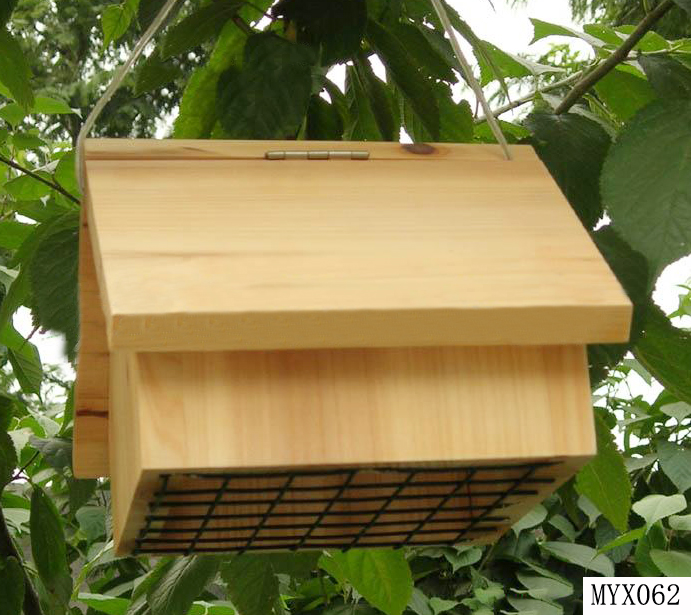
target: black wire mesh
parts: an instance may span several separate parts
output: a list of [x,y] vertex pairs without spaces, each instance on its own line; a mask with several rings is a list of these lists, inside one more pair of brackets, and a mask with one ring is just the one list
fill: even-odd
[[136,541],[135,554],[157,554],[205,552],[244,552],[250,550],[274,550],[441,545],[454,544],[482,534],[490,534],[505,528],[509,520],[502,510],[523,498],[537,495],[539,487],[554,482],[549,475],[535,476],[537,471],[555,464],[547,461],[525,464],[486,465],[471,467],[356,468],[282,471],[259,473],[161,474],[159,487],[152,497],[144,525]]

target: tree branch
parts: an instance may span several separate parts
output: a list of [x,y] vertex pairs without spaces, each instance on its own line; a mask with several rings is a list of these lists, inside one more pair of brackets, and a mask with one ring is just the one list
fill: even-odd
[[0,162],[1,162],[38,181],[61,193],[67,198],[76,204],[80,204],[79,199],[74,196],[58,184],[46,179],[33,171],[22,166],[10,159],[6,158],[0,154]]
[[619,64],[627,59],[629,54],[636,45],[645,35],[675,4],[672,0],[664,0],[643,19],[631,34],[609,58],[585,76],[576,85],[557,108],[554,113],[560,114],[568,111],[585,93]]
[[[497,117],[507,112],[530,102],[538,95],[552,91],[573,83],[582,77],[582,73],[580,72],[550,84],[529,94],[508,103],[493,110],[493,114]],[[475,119],[475,123],[479,124],[487,120],[482,116]]]
[[23,610],[26,615],[43,615],[38,597],[31,581],[23,565],[23,560],[18,553],[10,535],[1,505],[0,505],[0,556],[7,557],[14,557],[22,564],[25,580],[25,592]]

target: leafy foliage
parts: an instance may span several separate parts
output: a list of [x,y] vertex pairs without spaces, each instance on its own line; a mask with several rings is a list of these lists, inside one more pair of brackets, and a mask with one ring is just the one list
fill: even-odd
[[[0,4],[0,513],[0,604],[11,615],[97,615],[252,615],[487,614],[500,612],[573,613],[579,608],[578,588],[583,575],[684,575],[691,570],[691,526],[688,494],[691,487],[691,334],[683,327],[691,313],[691,290],[681,288],[678,309],[670,316],[654,304],[651,291],[665,267],[690,253],[691,39],[666,40],[660,33],[688,33],[687,0],[678,0],[673,17],[642,38],[630,56],[604,75],[567,113],[554,112],[575,81],[606,63],[633,28],[610,17],[630,14],[642,19],[641,3],[624,0],[573,1],[576,5],[608,6],[604,18],[579,30],[533,19],[536,41],[558,35],[587,42],[595,55],[588,63],[564,50],[538,58],[511,54],[479,39],[451,6],[451,22],[472,47],[482,81],[512,101],[499,112],[518,111],[500,123],[512,142],[532,143],[635,305],[631,343],[589,348],[599,454],[580,474],[531,511],[491,547],[464,545],[406,549],[151,559],[115,556],[108,481],[78,481],[72,473],[73,385],[62,369],[43,364],[30,334],[15,329],[14,315],[28,308],[35,327],[62,334],[71,360],[78,342],[76,275],[79,202],[72,146],[84,112],[93,105],[116,64],[160,10],[163,0],[19,0]],[[487,124],[473,112],[472,99],[429,0],[255,0],[189,0],[169,21],[150,52],[106,109],[96,135],[152,136],[158,121],[179,138],[251,138],[397,140],[492,143]],[[632,381],[646,393],[630,392]]]

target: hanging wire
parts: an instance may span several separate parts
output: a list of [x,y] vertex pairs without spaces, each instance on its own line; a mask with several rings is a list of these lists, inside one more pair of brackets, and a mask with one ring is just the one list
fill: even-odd
[[76,172],[81,192],[84,193],[84,171],[82,162],[83,158],[84,142],[101,113],[112,97],[122,84],[129,71],[142,54],[148,44],[157,33],[180,0],[167,0],[159,12],[134,47],[130,55],[115,73],[114,77],[87,117],[80,131],[77,139],[75,156]]
[[448,14],[442,0],[431,0],[431,1],[448,37],[457,60],[464,76],[482,107],[487,121],[495,138],[500,145],[504,153],[507,160],[511,160],[512,156],[506,139],[489,103],[484,95],[482,88],[473,74],[472,69],[462,51],[457,37],[449,19]]
[[[84,142],[105,107],[122,84],[131,68],[137,61],[149,43],[157,33],[180,0],[167,0],[159,12],[134,47],[130,55],[124,63],[116,72],[114,77],[87,117],[78,135],[75,155],[76,173],[81,192],[84,193],[84,173],[83,164]],[[493,112],[461,49],[445,8],[441,0],[430,0],[436,11],[450,40],[453,50],[465,77],[482,107],[489,125],[495,137],[502,148],[507,159],[512,159],[508,144]]]

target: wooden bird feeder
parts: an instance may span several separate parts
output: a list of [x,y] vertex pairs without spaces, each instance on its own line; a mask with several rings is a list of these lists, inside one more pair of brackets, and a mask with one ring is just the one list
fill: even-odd
[[626,341],[632,305],[531,147],[514,145],[509,163],[495,146],[370,143],[89,140],[85,152],[85,203],[80,252],[81,338],[75,419],[74,471],[78,477],[111,476],[115,537],[118,553],[171,553],[444,544],[493,540],[583,465],[596,452],[585,344]]

